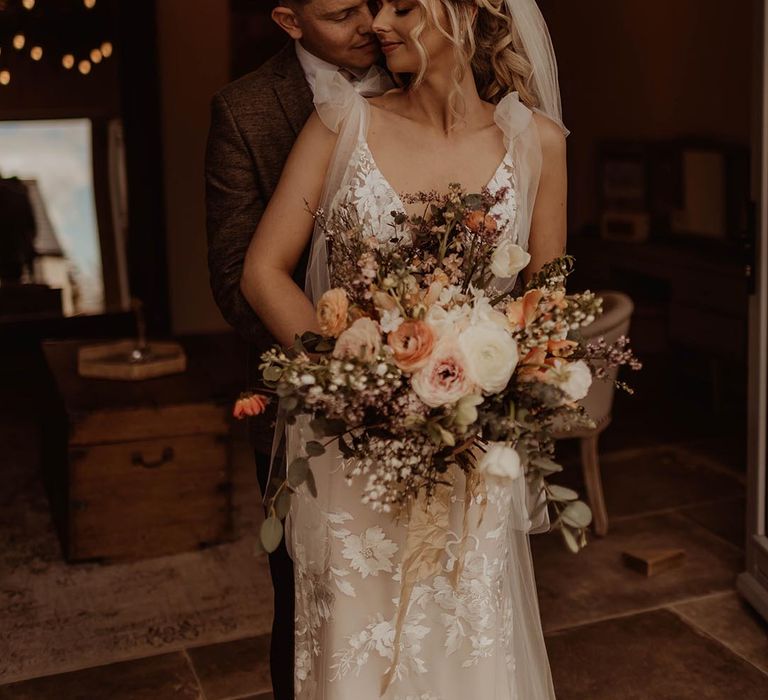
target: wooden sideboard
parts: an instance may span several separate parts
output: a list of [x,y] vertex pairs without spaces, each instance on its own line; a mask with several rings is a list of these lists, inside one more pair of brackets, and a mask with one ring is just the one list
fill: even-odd
[[47,342],[42,345],[56,397],[49,404],[44,426],[43,471],[54,519],[68,561],[98,560],[109,561],[150,557],[212,545],[231,538],[231,408],[245,364],[244,357],[231,340],[217,336],[198,336],[179,339],[187,353],[188,370],[181,374],[134,382],[82,378],[77,372],[77,353],[81,341]]
[[[738,245],[698,238],[667,238],[640,243],[618,242],[585,235],[569,238],[567,252],[575,257],[576,269],[569,281],[569,289],[616,289],[628,293],[636,304],[637,314],[656,315],[663,327],[665,349],[684,348],[708,356],[746,364],[748,298],[743,255]],[[637,337],[636,347],[642,347],[643,338]]]

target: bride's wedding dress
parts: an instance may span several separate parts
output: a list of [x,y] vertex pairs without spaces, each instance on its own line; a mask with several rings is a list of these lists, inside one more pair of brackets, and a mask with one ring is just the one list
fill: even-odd
[[[376,512],[361,502],[362,484],[359,476],[347,481],[342,456],[334,449],[312,461],[319,496],[313,498],[304,487],[294,496],[285,531],[296,573],[296,620],[295,679],[296,697],[305,700],[373,700],[380,696],[392,700],[547,700],[555,698],[541,627],[529,545],[529,534],[549,529],[547,509],[537,508],[536,489],[523,478],[511,481],[488,477],[482,493],[456,469],[453,486],[444,488],[426,509],[415,507],[409,523]],[[377,166],[366,140],[369,105],[346,80],[331,72],[318,83],[316,105],[322,120],[340,136],[324,199],[327,208],[353,205],[360,218],[384,236],[393,211],[405,211],[402,201]],[[507,188],[496,213],[505,224],[504,234],[526,249],[531,207],[538,172],[536,127],[531,112],[512,92],[496,108],[495,121],[504,134],[507,152],[488,185],[491,191]],[[315,300],[328,284],[323,242],[315,237],[307,291]],[[427,542],[435,565],[427,572],[404,574],[403,561],[409,551]],[[287,428],[287,451],[289,462],[313,436],[305,420]]]

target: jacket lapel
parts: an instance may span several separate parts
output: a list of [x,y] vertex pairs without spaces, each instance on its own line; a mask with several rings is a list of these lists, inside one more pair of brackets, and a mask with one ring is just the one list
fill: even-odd
[[313,97],[302,68],[295,51],[292,41],[286,45],[276,57],[274,72],[275,79],[274,90],[277,98],[293,131],[297,135],[306,122],[313,108]]

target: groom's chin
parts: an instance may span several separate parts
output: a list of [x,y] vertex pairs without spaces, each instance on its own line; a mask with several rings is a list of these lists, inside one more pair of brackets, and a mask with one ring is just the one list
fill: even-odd
[[350,63],[350,67],[363,69],[368,68],[379,61],[381,56],[381,51],[380,46],[377,40],[373,39],[370,42],[353,47],[349,53]]

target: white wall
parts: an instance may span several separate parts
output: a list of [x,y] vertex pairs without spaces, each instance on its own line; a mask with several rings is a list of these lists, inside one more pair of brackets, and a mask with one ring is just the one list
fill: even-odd
[[228,81],[230,54],[229,3],[222,0],[161,0],[157,5],[157,12],[161,97],[167,240],[171,315],[173,331],[178,333],[211,332],[229,328],[216,307],[210,291],[207,272],[204,194],[204,153],[209,121],[209,103],[211,95]]

